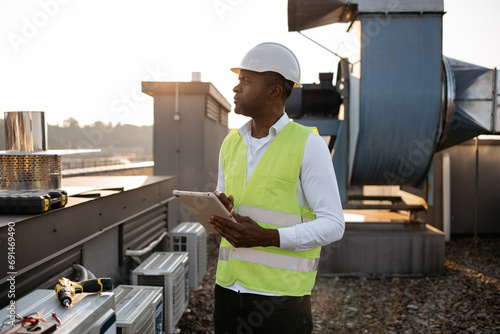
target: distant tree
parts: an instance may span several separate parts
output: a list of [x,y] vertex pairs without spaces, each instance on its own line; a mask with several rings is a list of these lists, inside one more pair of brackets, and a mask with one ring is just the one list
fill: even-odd
[[[48,124],[47,127],[48,150],[63,149],[94,148],[102,149],[102,155],[115,150],[126,151],[134,151],[140,154],[152,155],[152,148],[153,126],[139,126],[119,123],[113,126],[111,122],[105,123],[98,121],[91,125],[81,127],[75,118],[70,118],[62,122],[62,126]],[[0,150],[5,150],[6,145],[5,140],[4,119],[0,119]]]
[[66,128],[76,128],[80,127],[79,122],[74,118],[70,118],[63,121],[63,127]]
[[146,155],[152,154],[152,126],[138,126],[118,123],[115,127],[111,122],[105,123],[98,121],[91,125],[80,126],[77,120],[73,118],[69,118],[63,122],[63,127],[48,125],[48,145],[49,149],[67,149],[90,148],[98,148],[102,150],[101,156],[105,156],[109,152],[113,152],[114,150],[139,152]]
[[106,124],[101,121],[96,121],[92,126],[96,128],[107,128],[109,129],[113,127],[111,122],[109,122]]

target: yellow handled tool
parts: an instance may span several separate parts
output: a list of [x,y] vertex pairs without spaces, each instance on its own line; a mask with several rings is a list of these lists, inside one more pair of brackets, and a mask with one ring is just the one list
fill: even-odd
[[111,278],[100,278],[90,279],[79,282],[73,282],[66,278],[58,279],[58,282],[55,287],[55,290],[57,297],[62,305],[67,308],[71,307],[73,298],[77,293],[96,293],[109,291],[113,291],[113,284]]

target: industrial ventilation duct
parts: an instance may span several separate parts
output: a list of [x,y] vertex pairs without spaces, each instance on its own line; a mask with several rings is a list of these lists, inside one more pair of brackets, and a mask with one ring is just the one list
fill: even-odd
[[496,133],[500,130],[500,121],[497,116],[498,104],[498,90],[500,78],[496,69],[490,69],[451,58],[443,57],[443,62],[445,73],[445,89],[446,95],[445,112],[446,118],[443,130],[443,134],[437,149],[440,150],[462,142],[481,134]]
[[[335,134],[330,134],[335,140],[333,160],[341,188],[353,185],[396,185],[420,187],[425,180],[435,152],[482,134],[497,133],[500,128],[497,116],[498,102],[498,75],[496,70],[489,69],[444,57],[442,53],[442,19],[444,8],[442,0],[403,0],[395,1],[369,0],[348,1],[288,0],[289,31],[297,31],[335,22],[351,22],[348,31],[354,41],[348,58],[342,58],[339,64],[336,87],[342,98],[345,117],[341,122],[335,114],[328,115],[328,122],[337,119]],[[315,114],[301,101],[302,117],[296,114],[295,119],[299,122],[314,122],[310,116]],[[315,123],[321,131],[322,122],[316,117]]]

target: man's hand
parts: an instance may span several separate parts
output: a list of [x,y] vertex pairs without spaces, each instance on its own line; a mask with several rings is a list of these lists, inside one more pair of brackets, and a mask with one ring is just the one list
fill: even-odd
[[[248,216],[241,216],[236,213],[234,209],[230,212],[239,223],[235,223],[218,216],[211,215],[207,222],[213,225],[219,234],[225,238],[235,247],[275,246],[279,247],[280,244],[279,239],[279,232],[275,229],[266,229],[260,226]],[[232,195],[228,197],[232,199]]]
[[229,212],[231,212],[233,208],[234,204],[234,199],[232,195],[231,194],[228,198],[223,192],[219,191],[214,191],[214,193],[224,205]]

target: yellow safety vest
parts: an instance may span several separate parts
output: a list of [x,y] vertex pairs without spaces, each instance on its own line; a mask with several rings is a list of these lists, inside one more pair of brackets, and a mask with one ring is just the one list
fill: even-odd
[[[226,196],[233,195],[235,208],[240,215],[249,216],[262,227],[274,229],[296,225],[316,218],[313,212],[301,207],[296,198],[297,187],[305,144],[312,129],[290,121],[276,137],[265,152],[247,184],[246,183],[247,148],[239,131],[232,131],[225,139],[222,145],[221,154],[224,175]],[[315,282],[319,260],[321,247],[305,251],[282,250],[276,247],[235,248],[223,237],[220,245],[216,279],[216,283],[226,287],[237,281],[244,287],[258,291],[290,296],[301,296],[310,294]]]

